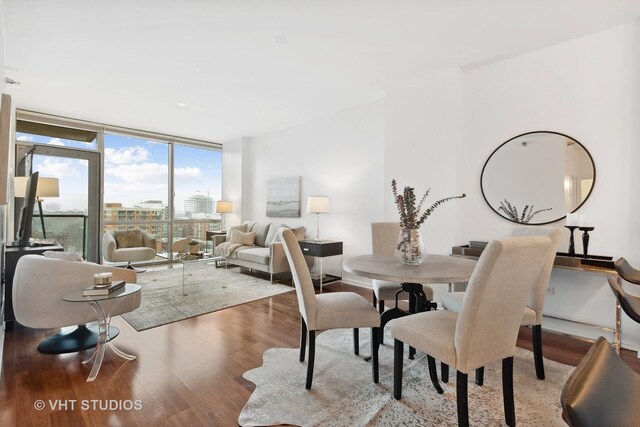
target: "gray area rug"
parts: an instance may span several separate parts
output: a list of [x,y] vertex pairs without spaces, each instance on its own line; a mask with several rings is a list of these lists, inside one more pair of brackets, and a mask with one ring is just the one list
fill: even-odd
[[272,284],[267,280],[240,273],[238,268],[227,269],[215,267],[204,262],[186,265],[185,274],[185,290],[186,296],[182,296],[182,268],[146,272],[138,275],[138,282],[142,287],[142,303],[138,309],[122,316],[137,332],[174,322],[291,291],[292,287],[279,284]]
[[[243,377],[256,384],[256,388],[240,414],[238,422],[243,426],[287,424],[309,426],[440,426],[457,425],[457,416],[455,386],[455,370],[451,370],[449,383],[441,383],[445,393],[439,396],[429,380],[426,356],[418,353],[413,361],[406,358],[409,346],[405,346],[405,357],[402,400],[397,401],[392,397],[393,377],[393,341],[389,334],[385,338],[385,345],[380,348],[380,384],[372,383],[370,363],[363,360],[364,355],[369,354],[368,332],[362,330],[360,336],[360,356],[353,355],[352,330],[330,330],[319,335],[316,342],[316,354],[313,384],[311,391],[305,390],[306,364],[298,361],[299,349],[277,348],[264,352],[263,366],[246,372]],[[574,368],[545,359],[546,381],[536,380],[532,352],[517,348],[514,364],[514,380],[516,419],[519,426],[564,426],[561,416],[560,396],[563,385]],[[469,376],[469,409],[471,426],[505,426],[502,396],[501,375],[501,362],[485,367],[485,381],[482,387],[475,385],[473,374]]]

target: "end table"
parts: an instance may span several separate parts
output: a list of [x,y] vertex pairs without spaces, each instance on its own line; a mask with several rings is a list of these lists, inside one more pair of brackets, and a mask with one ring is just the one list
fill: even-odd
[[[318,257],[320,260],[320,268],[319,277],[316,281],[319,283],[320,293],[322,293],[322,288],[323,284],[331,283],[342,279],[341,276],[326,274],[327,280],[324,279],[323,268],[323,258],[333,256],[340,256],[341,260],[340,264],[342,265],[343,246],[343,242],[339,241],[321,240],[317,241],[313,240],[300,240],[299,244],[304,255],[309,256]],[[342,266],[339,271],[342,272]]]

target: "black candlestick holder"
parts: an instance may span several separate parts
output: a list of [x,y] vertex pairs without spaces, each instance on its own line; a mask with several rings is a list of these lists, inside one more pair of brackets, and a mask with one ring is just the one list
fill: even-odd
[[590,235],[589,237],[589,231],[593,231],[595,227],[579,227],[578,226],[579,230],[583,231],[582,237],[584,258],[588,258],[588,247]]
[[574,230],[579,227],[577,226],[565,226],[566,229],[567,227],[570,231],[570,236],[568,252],[569,256],[574,257],[575,255]]

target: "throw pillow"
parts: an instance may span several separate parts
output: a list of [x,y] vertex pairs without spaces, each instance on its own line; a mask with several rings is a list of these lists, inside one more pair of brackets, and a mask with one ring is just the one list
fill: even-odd
[[114,235],[116,242],[117,248],[126,248],[143,247],[144,243],[142,233],[140,230],[136,229],[136,230],[119,231],[115,231]]
[[230,243],[237,243],[248,246],[254,246],[255,236],[256,236],[256,232],[245,233],[241,231],[237,230],[231,230],[231,236]]
[[84,261],[82,257],[78,254],[73,252],[66,252],[50,251],[46,251],[42,254],[47,258],[60,259],[70,261],[80,261],[80,262]]
[[244,224],[229,227],[227,231],[226,240],[226,241],[230,242],[231,240],[231,234],[233,230],[237,230],[241,232],[245,233],[248,231],[247,226],[248,228],[248,223],[244,223]]

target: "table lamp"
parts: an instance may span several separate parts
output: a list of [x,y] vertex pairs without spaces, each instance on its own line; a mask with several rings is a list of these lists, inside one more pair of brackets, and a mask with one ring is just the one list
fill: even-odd
[[329,213],[329,196],[308,196],[307,202],[307,206],[306,213],[316,213],[316,236],[315,240],[316,242],[320,241],[319,234],[319,215],[325,213]]
[[[43,198],[52,197],[59,197],[59,182],[58,178],[40,177],[38,179],[36,194],[36,200],[38,204],[40,216],[43,235],[43,238],[47,239],[43,213],[42,204]],[[26,193],[26,184],[29,177],[14,177],[14,192],[16,197],[23,197]]]
[[221,216],[221,220],[222,230],[225,230],[224,219],[224,214],[233,212],[232,205],[233,204],[229,201],[224,201],[220,200],[216,202],[216,213],[220,214]]

